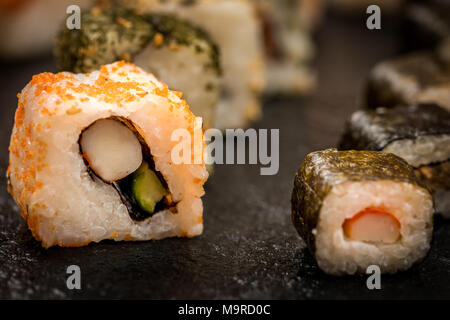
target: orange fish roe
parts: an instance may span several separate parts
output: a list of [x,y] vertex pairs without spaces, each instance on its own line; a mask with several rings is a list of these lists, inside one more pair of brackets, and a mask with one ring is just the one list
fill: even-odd
[[155,47],[159,47],[163,44],[164,40],[164,38],[163,34],[159,33],[158,33],[154,36],[153,41],[153,43]]
[[71,115],[73,115],[81,112],[83,110],[75,106],[72,106],[72,107],[67,110],[66,109],[66,114]]
[[158,87],[157,87],[151,92],[154,94],[158,95],[162,97],[168,97],[169,93],[168,86],[164,84],[162,88]]
[[[87,96],[79,98],[83,102],[88,101],[88,97],[94,97],[101,101],[120,104],[126,102],[128,103],[136,100],[140,97],[143,97],[149,93],[143,88],[147,83],[140,83],[136,81],[113,81],[110,77],[110,73],[115,73],[119,71],[118,75],[122,77],[126,76],[127,72],[123,70],[118,70],[126,65],[132,69],[129,71],[138,73],[141,72],[136,66],[120,61],[111,66],[111,71],[105,66],[101,67],[99,76],[93,85],[81,83],[76,83],[73,75],[66,73],[60,73],[56,74],[48,73],[42,73],[33,77],[31,84],[35,86],[35,95],[38,96],[44,92],[57,94],[62,101],[67,101],[76,99],[73,93]],[[51,116],[52,114],[46,107],[42,107],[40,113]],[[168,97],[168,88],[165,88],[160,91],[160,95]],[[60,104],[62,102],[58,100],[54,103]],[[154,85],[151,81],[150,85]]]
[[132,25],[133,24],[129,21],[121,17],[118,17],[116,20],[117,23],[123,27],[127,29],[129,29]]

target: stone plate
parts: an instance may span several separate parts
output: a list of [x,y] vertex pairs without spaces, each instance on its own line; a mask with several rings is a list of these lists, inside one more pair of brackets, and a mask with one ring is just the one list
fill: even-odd
[[[81,248],[58,248],[44,249],[33,239],[10,196],[6,193],[6,181],[2,173],[0,181],[0,298],[70,298],[93,299],[104,298],[199,299],[349,299],[450,298],[450,223],[437,217],[432,248],[426,259],[406,272],[382,276],[382,290],[367,290],[365,276],[331,277],[320,271],[290,222],[290,198],[295,172],[306,154],[315,150],[335,146],[343,129],[345,121],[358,106],[366,77],[370,69],[376,62],[394,55],[399,49],[396,27],[383,21],[382,30],[370,31],[366,29],[364,20],[349,20],[337,17],[328,17],[318,35],[318,52],[317,63],[319,82],[317,93],[308,98],[272,98],[265,101],[264,118],[255,124],[255,128],[280,129],[280,171],[274,176],[259,176],[259,166],[235,165],[217,166],[215,174],[207,184],[204,200],[205,233],[196,239],[168,239],[155,242],[131,243],[106,241]],[[1,64],[0,95],[1,110],[0,143],[0,171],[5,173],[8,163],[8,144],[17,102],[16,95],[36,73],[56,70],[51,56],[34,60]],[[81,290],[68,290],[66,286],[67,267],[74,264],[81,267]]]

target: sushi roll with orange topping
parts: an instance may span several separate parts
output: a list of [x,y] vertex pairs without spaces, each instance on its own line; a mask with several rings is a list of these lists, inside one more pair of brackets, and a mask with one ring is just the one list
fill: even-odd
[[112,8],[119,5],[131,8],[142,14],[155,13],[169,13],[186,20],[208,32],[213,40],[219,47],[223,73],[221,81],[221,96],[218,105],[216,120],[214,126],[221,129],[245,127],[261,116],[261,108],[260,95],[265,86],[266,79],[265,72],[265,62],[262,32],[255,7],[250,0],[197,0],[191,1],[175,0],[100,0],[103,6]]
[[172,139],[173,130],[182,129],[191,136],[191,148],[202,152],[204,146],[201,119],[194,116],[178,92],[172,91],[153,76],[132,64],[119,62],[103,66],[97,71],[87,74],[57,73],[44,73],[34,76],[30,83],[20,93],[10,145],[10,165],[8,171],[8,188],[34,236],[45,247],[58,246],[81,246],[106,239],[121,240],[139,240],[160,239],[168,237],[192,237],[203,233],[202,204],[203,186],[208,176],[203,159],[186,163],[172,161],[172,150],[179,142]]

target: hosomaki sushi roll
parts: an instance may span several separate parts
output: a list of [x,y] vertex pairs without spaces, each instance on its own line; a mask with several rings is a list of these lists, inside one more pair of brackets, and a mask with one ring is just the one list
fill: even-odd
[[296,175],[292,197],[292,220],[298,232],[307,243],[320,268],[327,273],[336,275],[360,273],[365,273],[368,266],[377,264],[383,273],[391,273],[408,269],[411,265],[425,257],[429,249],[432,235],[433,209],[433,200],[431,195],[416,177],[412,168],[402,159],[390,153],[367,151],[338,151],[334,148],[307,155]]
[[381,108],[374,110],[361,110],[354,113],[347,125],[346,131],[341,142],[341,149],[372,150],[390,152],[404,159],[415,169],[417,176],[421,177],[425,185],[434,192],[436,207],[436,211],[444,215],[450,216],[450,112],[433,104],[422,104],[411,106],[404,106],[391,109]]
[[93,0],[8,0],[0,0],[0,58],[13,59],[28,57],[29,56],[51,52],[53,44],[54,38],[60,25],[68,15],[66,12],[67,8],[72,5],[77,5],[81,8],[87,8],[92,4]]
[[125,59],[150,72],[174,90],[181,91],[194,113],[203,118],[205,127],[212,127],[215,121],[216,107],[221,90],[220,77],[221,71],[218,48],[206,32],[188,22],[173,15],[163,14],[157,14],[139,15],[128,9],[114,9],[102,10],[97,7],[89,11],[83,12],[81,16],[81,30],[69,30],[64,26],[57,39],[56,50],[60,70],[75,72],[90,72],[97,69],[102,65]]
[[406,31],[404,36],[406,49],[413,50],[429,48],[435,47],[447,38],[450,38],[450,1],[434,0],[425,1],[419,0],[414,0],[404,10],[404,14],[403,29]]
[[401,9],[403,5],[407,0],[329,0],[330,5],[335,9],[342,12],[353,14],[364,14],[368,6],[373,5],[378,5],[380,8],[382,13],[386,13],[390,14],[397,13]]
[[437,52],[416,52],[397,58],[379,63],[373,70],[369,78],[367,93],[367,105],[369,108],[386,107],[392,107],[398,105],[410,105],[423,102],[427,103],[429,102],[436,103],[450,110],[450,55],[446,55],[447,50],[443,47]]
[[262,25],[267,63],[267,80],[266,93],[270,95],[277,94],[308,94],[313,90],[316,84],[316,76],[311,66],[311,63],[315,53],[315,48],[313,43],[311,34],[320,17],[321,9],[321,1],[315,0],[253,0],[256,6],[259,18]]
[[57,73],[43,73],[35,76],[20,94],[10,146],[10,165],[8,171],[9,190],[34,236],[46,248],[54,245],[67,246],[81,246],[106,239],[121,240],[145,240],[169,237],[192,237],[202,233],[202,204],[203,186],[208,176],[203,159],[196,160],[191,164],[175,164],[171,157],[171,150],[180,141],[172,141],[173,130],[184,129],[193,137],[191,145],[193,150],[203,150],[201,119],[194,116],[178,93],[170,90],[153,76],[132,64],[117,62],[88,74]]
[[260,94],[265,87],[265,60],[261,29],[257,15],[256,10],[250,0],[197,0],[193,1],[177,0],[102,0],[102,6],[109,6],[122,5],[136,10],[140,13],[171,13],[189,21],[207,31],[218,46],[220,51],[223,74],[222,78],[221,97],[218,107],[215,127],[220,129],[245,127],[261,116]]

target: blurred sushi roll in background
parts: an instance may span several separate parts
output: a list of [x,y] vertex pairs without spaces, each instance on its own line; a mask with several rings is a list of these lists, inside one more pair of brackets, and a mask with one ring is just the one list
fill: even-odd
[[202,204],[203,186],[208,176],[203,160],[190,164],[174,164],[170,156],[175,143],[171,138],[173,130],[183,128],[193,136],[200,137],[200,150],[204,149],[201,119],[194,116],[177,92],[172,91],[152,75],[133,65],[122,61],[102,67],[98,70],[87,74],[57,73],[44,73],[34,76],[30,83],[20,93],[10,145],[10,163],[8,171],[8,190],[13,197],[34,236],[44,247],[57,246],[81,246],[106,239],[135,241],[173,237],[192,237],[203,233]]
[[213,126],[216,118],[216,108],[221,90],[220,76],[221,72],[219,52],[218,48],[206,32],[188,22],[173,15],[165,14],[154,14],[140,15],[129,9],[110,9],[102,10],[97,7],[82,13],[81,30],[70,30],[63,27],[57,38],[55,52],[58,62],[60,71],[81,72],[86,73],[96,70],[102,65],[111,63],[123,59],[133,63],[156,76],[160,80],[167,84],[171,89],[183,92],[184,96],[194,113],[203,118],[205,128]]
[[54,38],[61,24],[67,16],[66,11],[67,7],[71,5],[77,5],[81,8],[87,8],[92,4],[93,0],[41,0],[37,1],[33,0],[0,0],[0,58],[7,59],[17,59],[51,52],[53,46]]
[[142,14],[157,13],[169,13],[184,19],[205,30],[219,47],[223,74],[221,80],[221,96],[217,108],[217,115],[215,123],[215,127],[219,129],[245,127],[261,116],[261,108],[260,95],[265,86],[266,79],[265,74],[265,62],[262,33],[255,8],[250,0],[198,0],[194,1],[174,0],[99,0],[101,7],[113,7],[119,5],[131,8]]
[[316,87],[316,75],[311,65],[315,52],[315,48],[311,35],[321,20],[323,1],[317,0],[254,0],[262,27],[267,61],[267,84],[265,92],[270,95],[278,94],[301,95],[310,93]]
[[347,125],[346,131],[341,142],[340,148],[346,150],[352,149],[390,152],[406,160],[414,169],[417,175],[429,189],[433,191],[437,213],[450,217],[450,112],[433,104],[422,104],[410,106],[402,106],[391,109],[381,108],[374,110],[361,110],[354,113]]
[[398,105],[410,105],[418,103],[435,103],[450,110],[450,43],[444,42],[437,51],[421,51],[415,52],[396,58],[382,62],[375,66],[370,75],[367,88],[367,106],[370,108],[385,107],[392,107]]
[[373,5],[378,5],[383,13],[393,14],[394,13],[398,13],[402,8],[404,4],[407,0],[329,0],[330,5],[333,9],[349,14],[358,14],[365,13],[368,6]]
[[450,2],[447,0],[430,0],[426,1],[422,0],[416,0],[410,1],[404,10],[403,26],[404,34],[402,38],[405,43],[405,50],[413,50],[433,48],[437,46],[443,41],[450,38]]
[[339,151],[332,149],[310,153],[304,160],[295,177],[292,199],[292,220],[299,233],[307,243],[320,268],[327,273],[335,275],[365,273],[368,266],[373,265],[379,266],[382,272],[391,273],[407,269],[426,255],[430,247],[433,225],[433,197],[416,176],[413,169],[402,159],[390,153],[370,151]]

